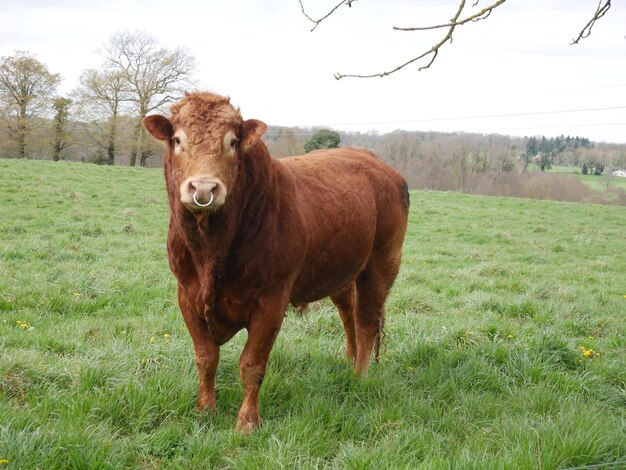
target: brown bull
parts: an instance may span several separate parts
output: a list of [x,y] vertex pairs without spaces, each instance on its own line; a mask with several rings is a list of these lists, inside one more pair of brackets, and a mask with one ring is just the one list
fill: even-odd
[[279,160],[271,157],[261,138],[267,126],[258,120],[243,120],[228,98],[208,93],[192,93],[171,107],[171,116],[152,115],[144,119],[145,128],[165,145],[164,169],[171,214],[167,246],[170,266],[178,281],[178,303],[193,342],[199,378],[198,409],[215,408],[215,378],[220,346],[244,327],[249,334],[240,361],[240,373],[244,388],[244,398],[235,428],[246,433],[260,424],[258,399],[267,361],[289,303],[301,304],[329,296],[338,308],[347,335],[347,356],[353,360],[356,374],[366,374],[373,348],[379,344],[384,318],[384,302],[398,272],[410,201],[404,178],[366,150],[347,147]]

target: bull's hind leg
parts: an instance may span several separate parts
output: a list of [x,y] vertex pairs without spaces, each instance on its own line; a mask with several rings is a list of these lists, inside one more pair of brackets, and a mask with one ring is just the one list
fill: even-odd
[[341,317],[346,335],[346,340],[347,344],[346,349],[346,354],[349,359],[355,360],[357,348],[356,345],[355,328],[354,317],[357,299],[356,292],[356,285],[353,280],[348,287],[341,291],[331,296],[331,299],[337,308]]
[[356,279],[357,295],[357,307],[355,313],[356,353],[355,370],[356,374],[366,376],[368,371],[372,351],[375,345],[377,355],[382,335],[385,318],[385,301],[396,277],[399,269],[400,259],[400,247],[398,250],[379,252],[373,252],[364,269]]

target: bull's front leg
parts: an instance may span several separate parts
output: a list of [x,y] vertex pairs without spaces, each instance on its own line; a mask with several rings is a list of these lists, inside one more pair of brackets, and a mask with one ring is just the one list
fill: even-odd
[[264,376],[268,359],[275,340],[280,329],[288,301],[282,295],[277,298],[259,300],[259,309],[253,313],[248,328],[248,338],[240,359],[240,373],[244,389],[244,399],[238,415],[236,430],[245,434],[260,426],[261,422],[259,411],[259,392]]
[[199,385],[197,407],[198,411],[203,411],[209,408],[216,411],[215,384],[215,379],[217,367],[219,359],[219,346],[215,344],[211,341],[207,341],[201,348],[196,348],[195,353],[195,359],[199,380]]
[[209,408],[216,410],[215,389],[215,378],[219,357],[219,346],[213,341],[206,323],[205,319],[197,315],[192,309],[181,287],[179,285],[178,294],[179,306],[193,343],[195,354],[195,359],[199,380],[199,387],[197,405],[198,411],[203,411]]

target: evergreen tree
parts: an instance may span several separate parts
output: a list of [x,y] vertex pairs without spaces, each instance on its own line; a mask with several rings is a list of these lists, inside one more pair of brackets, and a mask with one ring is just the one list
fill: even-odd
[[305,152],[308,153],[314,150],[320,149],[335,148],[339,147],[340,143],[340,137],[338,133],[326,129],[322,129],[313,135],[304,145]]
[[526,154],[530,156],[531,157],[533,157],[537,155],[539,151],[539,149],[536,137],[530,137],[527,142],[526,149]]

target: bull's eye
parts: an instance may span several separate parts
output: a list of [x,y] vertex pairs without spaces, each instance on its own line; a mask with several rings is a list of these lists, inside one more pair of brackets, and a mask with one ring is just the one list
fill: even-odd
[[223,155],[230,157],[234,157],[236,153],[236,148],[238,144],[239,140],[232,130],[226,133],[223,138],[222,143],[222,149]]
[[187,137],[184,131],[178,130],[172,138],[172,142],[174,145],[174,153],[178,155],[178,154],[182,154],[186,152],[186,148],[188,144]]

